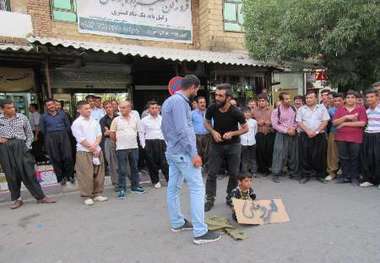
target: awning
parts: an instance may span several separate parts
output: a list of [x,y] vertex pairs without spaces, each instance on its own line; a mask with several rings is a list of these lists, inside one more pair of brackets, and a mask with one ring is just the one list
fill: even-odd
[[28,41],[34,44],[38,43],[44,45],[49,44],[53,46],[60,46],[77,49],[90,50],[97,52],[109,52],[115,54],[119,54],[136,56],[168,60],[177,61],[200,62],[233,65],[249,66],[271,68],[277,68],[277,66],[262,62],[257,61],[253,59],[246,53],[230,52],[217,52],[204,50],[184,49],[178,49],[132,45],[127,45],[96,42],[90,42],[75,40],[70,40],[54,38],[49,38],[33,37],[28,39]]
[[0,42],[0,51],[24,51],[26,52],[31,51],[34,47],[31,45],[27,45],[9,44],[10,43],[2,44]]

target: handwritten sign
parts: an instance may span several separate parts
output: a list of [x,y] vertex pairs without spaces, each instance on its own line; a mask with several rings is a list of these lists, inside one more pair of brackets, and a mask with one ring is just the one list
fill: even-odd
[[247,200],[233,199],[233,203],[237,218],[239,224],[250,224],[257,225],[268,224],[289,222],[289,217],[287,213],[284,205],[281,199],[263,200],[255,200],[257,201]]
[[191,0],[89,0],[77,0],[78,29],[82,33],[89,33],[101,35],[108,35],[129,38],[151,40],[169,41],[191,43],[192,41],[192,23]]

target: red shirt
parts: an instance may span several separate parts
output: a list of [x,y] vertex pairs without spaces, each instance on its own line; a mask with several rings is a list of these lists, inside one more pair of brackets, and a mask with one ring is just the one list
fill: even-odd
[[[363,135],[364,127],[348,127],[347,126],[337,129],[335,136],[335,140],[338,141],[350,142],[355,143],[362,143],[363,139]],[[344,116],[353,114],[358,113],[358,121],[362,121],[367,122],[367,117],[365,109],[363,106],[356,106],[352,111],[348,111],[346,107],[342,107],[338,108],[334,117],[334,120],[338,119]]]

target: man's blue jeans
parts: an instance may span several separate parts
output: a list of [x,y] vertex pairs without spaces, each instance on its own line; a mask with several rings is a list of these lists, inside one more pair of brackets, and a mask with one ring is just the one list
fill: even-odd
[[126,191],[126,186],[127,168],[128,164],[130,166],[131,176],[131,188],[133,189],[139,187],[138,161],[139,156],[138,151],[138,149],[128,149],[126,150],[117,150],[116,153],[117,158],[118,162],[118,183],[119,191],[123,190]]
[[193,230],[193,236],[198,237],[203,235],[209,231],[204,220],[204,209],[205,189],[204,184],[202,179],[201,168],[195,168],[190,157],[186,155],[174,155],[166,154],[167,159],[169,166],[169,179],[167,191],[167,196],[168,208],[171,226],[175,228],[181,227],[185,223],[184,218],[181,212],[180,197],[180,191],[185,178],[190,193],[191,211]]

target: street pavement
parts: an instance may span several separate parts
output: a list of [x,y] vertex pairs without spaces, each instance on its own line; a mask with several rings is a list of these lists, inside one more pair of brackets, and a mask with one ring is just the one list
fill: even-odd
[[[314,181],[302,186],[296,181],[285,179],[279,184],[275,184],[268,178],[257,178],[254,183],[258,199],[282,198],[290,218],[289,223],[258,226],[244,226],[240,228],[247,233],[248,239],[241,241],[235,241],[225,234],[219,242],[199,246],[192,244],[192,232],[170,233],[166,208],[166,188],[158,189],[147,187],[147,191],[144,195],[129,194],[126,200],[117,200],[111,188],[107,189],[106,193],[111,199],[106,203],[97,203],[92,207],[87,207],[82,204],[78,192],[64,193],[57,195],[58,203],[54,205],[40,205],[31,199],[20,209],[13,211],[8,208],[6,203],[0,203],[0,263],[37,263],[137,262],[208,262],[256,262],[275,263],[288,262],[311,263],[376,263],[380,262],[380,190],[376,188],[363,189],[349,185],[324,184]],[[218,180],[218,195],[215,208],[206,214],[231,217],[231,212],[224,202],[227,179]],[[183,211],[189,217],[188,191],[184,186],[183,203]]]

